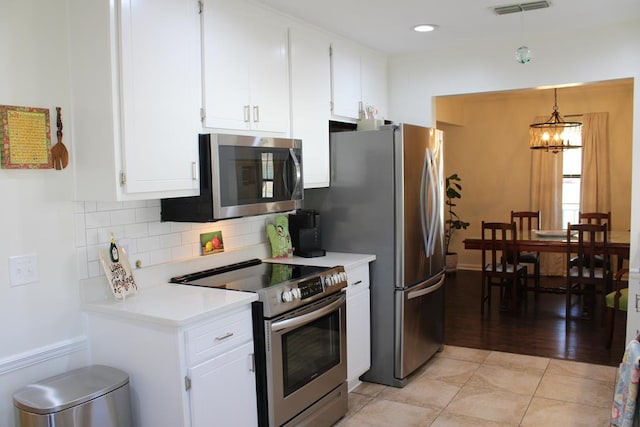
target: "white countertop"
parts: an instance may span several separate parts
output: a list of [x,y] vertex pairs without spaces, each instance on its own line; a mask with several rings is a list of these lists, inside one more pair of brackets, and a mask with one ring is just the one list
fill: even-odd
[[331,267],[341,265],[347,268],[354,268],[360,265],[374,261],[377,257],[375,255],[367,254],[345,253],[335,252],[327,252],[325,256],[319,257],[313,257],[309,258],[296,256],[287,258],[269,258],[262,260],[269,262],[286,263],[290,264],[316,266],[327,267]]
[[138,290],[136,294],[129,296],[123,301],[113,299],[86,303],[83,307],[86,311],[103,313],[136,320],[177,327],[210,317],[216,316],[250,303],[258,299],[257,294],[253,293],[211,288],[164,283]]
[[[211,288],[164,283],[156,279],[146,278],[145,283],[141,283],[136,294],[129,296],[124,300],[117,300],[113,297],[102,298],[83,303],[83,309],[88,312],[96,312],[141,321],[176,327],[219,315],[257,300],[257,294],[253,293]],[[358,266],[375,260],[375,255],[332,252],[328,252],[325,256],[309,258],[300,257],[282,258],[267,258],[262,261],[329,267],[341,265],[347,268],[354,268]],[[98,285],[106,289],[105,279],[103,278]]]

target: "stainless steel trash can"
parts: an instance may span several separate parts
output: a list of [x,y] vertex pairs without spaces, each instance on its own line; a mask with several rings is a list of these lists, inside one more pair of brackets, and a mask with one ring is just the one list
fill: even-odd
[[13,394],[14,409],[16,426],[23,427],[132,427],[128,374],[115,368],[101,365],[92,365],[49,378],[37,383],[28,385]]

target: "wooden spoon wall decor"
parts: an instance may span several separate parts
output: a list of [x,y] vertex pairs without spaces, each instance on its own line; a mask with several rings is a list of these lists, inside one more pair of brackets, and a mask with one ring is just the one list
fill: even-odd
[[57,125],[57,143],[52,147],[51,151],[53,163],[56,170],[60,170],[66,168],[68,164],[69,159],[69,155],[67,149],[62,141],[63,137],[63,131],[62,133],[63,126],[61,116],[61,107],[56,107]]

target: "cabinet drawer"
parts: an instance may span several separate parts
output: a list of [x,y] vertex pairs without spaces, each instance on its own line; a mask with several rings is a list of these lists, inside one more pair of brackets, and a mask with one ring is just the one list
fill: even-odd
[[252,332],[251,309],[247,309],[222,317],[218,318],[202,325],[194,327],[185,331],[186,349],[186,357],[189,366],[192,366],[253,339]]
[[370,284],[369,279],[369,264],[367,263],[360,266],[354,268],[350,268],[346,269],[348,280],[348,286],[347,290],[349,293],[358,291],[362,289],[368,289]]

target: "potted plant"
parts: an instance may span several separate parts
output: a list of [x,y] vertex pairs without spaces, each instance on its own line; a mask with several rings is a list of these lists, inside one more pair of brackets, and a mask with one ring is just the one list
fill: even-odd
[[455,200],[461,198],[462,187],[460,183],[462,179],[455,173],[446,178],[445,184],[446,186],[446,199],[445,203],[447,207],[448,217],[445,221],[444,243],[446,262],[446,271],[450,273],[456,271],[457,266],[458,254],[450,252],[449,245],[456,230],[465,229],[471,224],[461,220],[454,210],[456,206]]

